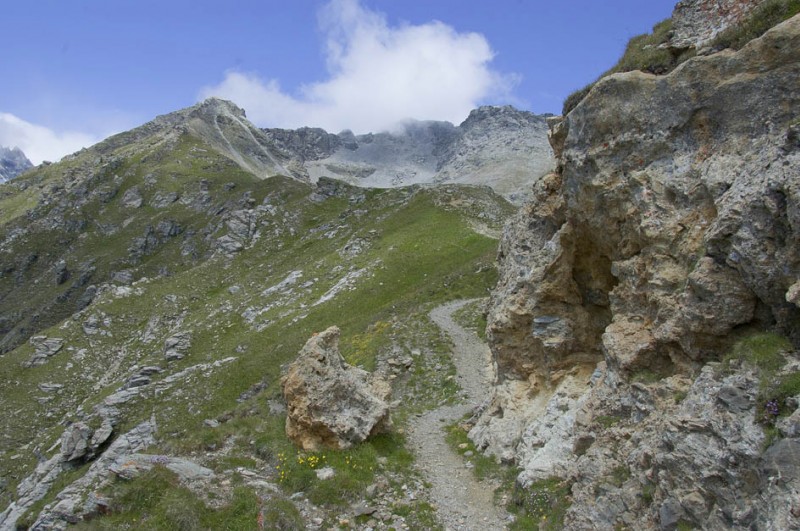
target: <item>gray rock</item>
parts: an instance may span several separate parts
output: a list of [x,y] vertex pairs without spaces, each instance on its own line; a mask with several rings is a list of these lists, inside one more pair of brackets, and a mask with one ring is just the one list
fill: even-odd
[[763,456],[762,472],[771,481],[794,484],[796,486],[800,486],[800,439],[794,438],[787,438],[785,439],[780,439],[769,447]]
[[671,37],[669,43],[670,47],[680,49],[692,47],[699,49],[710,41],[716,36],[728,28],[744,20],[752,10],[765,0],[683,0],[677,3],[672,15]]
[[90,442],[90,448],[95,451],[107,442],[113,433],[114,431],[114,427],[112,423],[109,419],[104,419],[101,425],[92,435]]
[[126,479],[132,479],[156,466],[163,466],[177,475],[181,481],[192,481],[211,478],[215,475],[211,470],[186,459],[161,455],[137,454],[122,455],[118,456],[108,469],[117,476]]
[[174,203],[179,199],[178,193],[174,192],[157,192],[153,197],[150,203],[151,206],[155,208],[161,209],[165,208]]
[[800,529],[795,447],[796,416],[790,409],[776,425],[785,438],[763,454],[762,404],[755,404],[760,379],[745,363],[725,371],[714,366],[742,333],[768,329],[800,342],[798,271],[800,267],[800,152],[793,109],[800,107],[800,16],[793,17],[741,49],[694,57],[664,77],[632,72],[604,77],[566,117],[550,119],[552,143],[558,170],[534,183],[532,198],[505,228],[499,251],[500,277],[489,304],[487,335],[498,371],[494,397],[481,411],[470,434],[478,447],[521,466],[519,481],[523,488],[554,475],[572,481],[572,504],[563,521],[567,529],[628,527],[633,529],[672,528],[682,519],[698,529]]
[[136,209],[140,207],[143,203],[143,199],[140,191],[137,185],[128,189],[123,195],[121,199],[122,205],[127,208],[131,208]]
[[71,275],[64,260],[60,260],[55,267],[55,284],[58,285],[64,284],[70,277]]
[[60,338],[49,338],[46,336],[32,336],[29,341],[34,348],[34,353],[30,359],[23,364],[27,367],[39,366],[46,363],[48,359],[58,353],[62,348],[64,344],[64,340]]
[[244,245],[238,240],[229,235],[226,235],[221,237],[216,240],[216,244],[218,249],[225,254],[231,256],[237,253],[242,251],[244,249]]
[[183,331],[185,332],[178,332],[167,338],[164,345],[164,354],[167,361],[176,361],[184,358],[191,345],[191,333]]
[[113,282],[123,285],[129,285],[133,283],[133,272],[130,270],[122,270],[120,271],[115,271],[111,277]]
[[293,442],[305,450],[316,450],[324,447],[345,449],[363,441],[369,436],[386,429],[390,424],[388,398],[390,391],[388,384],[364,371],[346,364],[338,350],[339,328],[332,327],[312,337],[301,350],[296,361],[288,366],[281,380],[281,384],[287,407],[286,434]]
[[87,455],[89,449],[92,430],[89,426],[81,422],[76,422],[69,426],[62,435],[61,440],[61,454],[65,461],[72,461],[80,459]]

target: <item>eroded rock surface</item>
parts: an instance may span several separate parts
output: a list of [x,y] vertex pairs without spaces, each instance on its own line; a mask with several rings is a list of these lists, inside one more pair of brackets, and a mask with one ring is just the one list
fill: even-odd
[[296,361],[289,365],[281,381],[283,392],[287,405],[286,433],[293,442],[305,450],[315,450],[325,447],[341,449],[348,448],[387,428],[390,424],[388,397],[391,389],[386,382],[361,369],[349,366],[338,351],[339,328],[331,327],[312,337],[301,350]]
[[[470,435],[477,444],[500,458],[522,465],[521,483],[528,486],[553,475],[572,481],[573,505],[566,517],[567,528],[676,528],[681,522],[702,528],[744,528],[785,529],[799,527],[798,482],[788,462],[796,446],[789,441],[763,456],[762,404],[757,402],[759,379],[742,365],[729,374],[711,369],[737,339],[758,330],[773,330],[800,345],[800,313],[797,306],[800,263],[800,145],[796,110],[800,102],[800,17],[794,17],[736,52],[728,50],[688,60],[669,75],[659,77],[639,72],[612,75],[601,80],[568,116],[549,120],[558,170],[535,183],[532,198],[507,227],[500,247],[501,278],[489,304],[488,335],[499,373],[495,393]],[[786,441],[797,440],[789,420],[780,425]]]

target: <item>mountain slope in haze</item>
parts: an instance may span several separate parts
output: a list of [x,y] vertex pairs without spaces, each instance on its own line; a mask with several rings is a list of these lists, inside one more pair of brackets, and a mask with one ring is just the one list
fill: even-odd
[[547,140],[546,116],[506,107],[482,107],[473,111],[461,125],[454,126],[448,122],[405,122],[397,131],[356,135],[346,131],[335,135],[320,129],[303,129],[297,130],[267,129],[263,130],[286,156],[294,160],[298,169],[312,181],[325,176],[343,180],[358,186],[386,188],[414,184],[443,183],[487,185],[517,204],[529,194],[530,185],[555,167],[552,151]]
[[33,165],[19,148],[9,148],[0,146],[0,183],[6,182],[33,167]]
[[[0,188],[0,378],[0,409],[9,413],[0,418],[0,530],[20,526],[58,527],[104,511],[112,514],[91,524],[102,528],[174,526],[188,506],[193,519],[247,518],[244,528],[255,527],[260,512],[276,506],[308,523],[342,514],[376,481],[414,489],[405,521],[429,527],[432,509],[424,503],[424,485],[410,467],[411,458],[398,431],[347,453],[328,453],[326,458],[338,475],[335,493],[307,467],[284,435],[285,414],[279,389],[280,365],[291,361],[311,334],[337,324],[342,331],[341,348],[348,361],[377,371],[393,384],[398,419],[452,399],[457,390],[447,344],[427,318],[428,309],[448,299],[484,296],[497,279],[494,259],[500,227],[515,208],[489,188],[450,184],[367,190],[323,177],[313,184],[292,175],[265,178],[264,174],[292,161],[279,152],[260,149],[265,134],[248,124],[233,105],[215,100],[159,118],[50,165],[39,167]],[[202,472],[191,492],[169,472],[145,474],[139,479],[114,481],[110,463],[129,463],[137,451]],[[159,497],[162,509],[127,504],[126,489],[170,493]],[[287,499],[296,491],[305,491],[309,503]],[[194,528],[218,528],[220,524],[198,523]],[[281,470],[291,469],[290,479],[282,479]]]

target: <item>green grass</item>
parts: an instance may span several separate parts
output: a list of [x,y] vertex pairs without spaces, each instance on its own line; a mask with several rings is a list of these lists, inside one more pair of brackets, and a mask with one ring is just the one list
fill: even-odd
[[594,418],[594,421],[602,427],[607,429],[619,423],[622,419],[621,417],[614,415],[601,415]]
[[731,360],[740,360],[755,368],[762,374],[768,376],[774,375],[785,363],[784,352],[791,350],[792,346],[788,339],[777,334],[769,333],[757,333],[742,339],[735,344],[729,353],[723,359],[723,364],[729,364]]
[[721,370],[731,370],[731,365],[735,362],[743,363],[754,370],[759,380],[759,386],[756,399],[756,415],[761,417],[767,438],[765,444],[769,445],[780,435],[773,427],[774,417],[766,414],[766,405],[768,401],[773,400],[777,401],[779,417],[790,413],[790,409],[786,407],[786,399],[800,394],[800,372],[793,372],[786,374],[779,373],[786,363],[785,354],[792,350],[791,342],[786,338],[777,334],[765,332],[750,335],[741,339],[734,345],[729,353],[723,357],[721,364]]
[[301,514],[292,502],[282,499],[272,499],[265,502],[263,512],[263,528],[278,531],[299,531],[305,528]]
[[159,530],[167,529],[184,531],[207,530],[249,530],[257,528],[261,503],[258,497],[246,487],[235,487],[231,501],[218,510],[208,508],[195,494],[180,484],[176,476],[165,468],[157,466],[133,480],[119,480],[112,487],[109,493],[113,500],[109,514],[80,523],[74,528],[83,530],[130,529]]
[[[643,34],[632,37],[628,42],[622,56],[614,66],[599,76],[598,80],[611,74],[638,70],[653,74],[662,75],[671,71],[679,64],[692,56],[693,52],[674,53],[668,49],[660,48],[661,44],[668,42],[672,24],[671,19],[666,19],[656,24],[651,33]],[[562,114],[566,116],[586,96],[597,81],[595,81],[569,95],[565,100],[563,105]]]
[[761,36],[769,29],[799,13],[800,13],[800,0],[766,0],[757,7],[753,11],[743,23],[727,29],[718,35],[714,40],[711,45],[715,47],[730,48],[737,50],[752,40]]
[[627,466],[621,465],[612,469],[611,473],[609,477],[609,482],[613,485],[618,488],[622,487],[625,482],[631,477],[631,471]]
[[[280,366],[292,360],[311,334],[336,324],[342,331],[340,349],[347,360],[371,370],[379,357],[415,354],[413,366],[395,380],[396,398],[403,399],[394,419],[400,427],[409,415],[453,400],[458,390],[449,354],[450,342],[426,316],[434,306],[453,299],[483,297],[498,278],[494,263],[497,242],[472,231],[469,221],[481,212],[496,212],[498,225],[514,209],[483,188],[463,187],[362,190],[343,187],[343,195],[318,203],[307,200],[312,187],[280,176],[259,181],[213,153],[196,151],[197,141],[184,136],[172,145],[138,150],[124,145],[118,161],[91,176],[91,187],[117,188],[114,199],[90,198],[65,215],[93,220],[85,232],[62,242],[58,231],[33,231],[29,239],[16,241],[10,254],[0,254],[0,265],[32,253],[40,256],[18,282],[14,274],[0,277],[3,308],[20,308],[20,315],[39,315],[34,332],[65,339],[64,349],[41,367],[23,368],[34,349],[26,342],[6,354],[0,369],[0,408],[11,413],[0,426],[0,476],[11,479],[0,497],[0,505],[10,501],[18,483],[35,467],[35,459],[21,447],[51,448],[64,430],[53,419],[74,419],[78,408],[88,415],[131,374],[133,366],[157,365],[163,369],[135,402],[121,406],[122,418],[115,431],[120,435],[155,413],[159,431],[158,452],[170,455],[207,454],[206,465],[220,472],[242,467],[274,470],[279,452],[298,455],[284,435],[284,417],[270,412],[265,400],[280,401]],[[403,439],[395,433],[347,453],[331,453],[326,458],[338,469],[335,482],[321,483],[295,463],[286,489],[303,488],[319,502],[335,506],[360,495],[376,472],[375,459],[385,456],[388,468],[408,477],[410,456],[402,447]],[[57,287],[51,279],[51,264],[62,255],[73,272],[84,261],[93,260],[92,283],[107,282],[112,271],[131,268],[135,278],[147,277],[130,297],[117,298],[110,292],[100,293],[86,313],[73,319],[75,293],[69,294],[70,283]],[[262,238],[231,259],[209,255],[215,239],[227,232],[227,226],[207,212],[219,208],[236,209],[246,192],[259,206],[266,198],[276,211],[261,217]],[[161,243],[154,251],[131,263],[128,254],[129,239],[144,234],[146,227],[168,219],[180,223],[185,233]],[[185,198],[198,192],[200,179],[207,179],[214,199],[206,212],[178,202],[160,211],[147,205],[156,191],[175,191]],[[191,331],[192,345],[184,360],[166,363],[163,354],[163,340],[174,328]],[[196,373],[156,394],[153,389],[170,374],[231,356],[237,361]],[[330,302],[315,303],[351,270],[368,271]],[[261,294],[298,269],[304,273],[289,297]],[[61,181],[70,165],[56,164],[28,178],[47,186]],[[139,186],[146,204],[135,210],[120,207],[121,196],[132,186]],[[111,321],[102,334],[86,336],[81,325],[90,314]],[[44,401],[38,384],[45,382],[65,385],[51,401]],[[357,237],[367,242],[361,255],[344,256],[341,249]],[[261,382],[266,389],[240,404],[239,395]],[[250,307],[267,308],[252,324],[242,316]],[[95,230],[99,224],[116,225],[118,232],[111,238]],[[142,339],[151,319],[158,322],[152,343]],[[3,232],[26,223],[18,215],[0,227]],[[356,208],[347,199],[351,192],[367,198]],[[194,243],[195,255],[182,256],[182,244]],[[218,428],[205,427],[204,419],[224,419]],[[157,182],[148,188],[144,176],[155,173]],[[213,455],[228,444],[233,446],[225,457]],[[0,204],[22,196],[4,195],[0,191]],[[53,207],[48,206],[30,215],[42,217]],[[223,190],[226,182],[235,182],[234,190]]]
[[[275,469],[278,482],[287,493],[302,492],[315,504],[325,506],[344,506],[354,501],[366,498],[365,490],[373,481],[377,471],[385,467],[393,472],[408,473],[414,457],[405,447],[403,437],[395,433],[375,436],[363,443],[347,450],[328,450],[316,452],[305,452],[297,450],[294,446],[286,445],[283,450],[277,452]],[[322,480],[317,478],[316,471],[325,467],[333,468],[335,475],[334,479]],[[379,460],[384,461],[387,465],[380,465]]]
[[513,530],[524,530],[537,529],[541,531],[556,531],[564,528],[564,517],[572,502],[571,495],[571,484],[556,477],[552,477],[535,482],[526,488],[517,486],[513,493],[512,508],[517,514],[517,519],[509,528]]

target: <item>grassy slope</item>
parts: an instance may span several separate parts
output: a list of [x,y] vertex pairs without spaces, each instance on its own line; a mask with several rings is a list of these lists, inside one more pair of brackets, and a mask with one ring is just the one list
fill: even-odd
[[[349,191],[321,202],[309,200],[310,186],[279,177],[261,181],[243,173],[225,160],[206,153],[195,139],[184,137],[172,146],[157,146],[118,161],[113,171],[101,172],[93,186],[113,185],[119,189],[111,201],[94,198],[66,214],[94,221],[85,232],[63,243],[56,231],[41,231],[13,244],[11,258],[26,252],[40,253],[39,263],[48,264],[63,256],[70,265],[92,258],[96,271],[93,278],[105,281],[113,270],[128,268],[149,279],[134,284],[134,294],[122,297],[106,290],[82,313],[62,321],[75,309],[68,305],[50,315],[54,325],[42,333],[65,340],[65,348],[41,367],[25,368],[21,365],[33,352],[27,343],[4,356],[0,365],[0,408],[11,413],[0,422],[0,474],[7,485],[0,495],[0,507],[11,500],[17,482],[33,468],[32,448],[49,449],[62,433],[61,419],[78,420],[134,373],[132,366],[156,365],[166,369],[154,381],[185,368],[233,356],[238,359],[207,374],[195,374],[158,396],[146,390],[141,399],[125,407],[118,433],[155,414],[159,427],[159,450],[171,453],[192,454],[216,447],[232,436],[235,445],[234,456],[253,460],[251,437],[258,439],[262,457],[254,460],[265,473],[274,474],[278,451],[294,452],[282,433],[282,416],[269,413],[264,398],[279,397],[280,365],[292,359],[311,334],[335,324],[342,328],[341,350],[350,361],[372,368],[378,356],[418,349],[425,354],[395,387],[407,398],[397,418],[447,399],[455,392],[445,354],[448,345],[426,318],[427,309],[447,299],[483,296],[495,281],[494,259],[496,242],[470,230],[471,213],[493,212],[497,227],[512,209],[484,188],[456,188]],[[212,240],[227,232],[221,220],[181,202],[161,210],[146,206],[155,193],[175,190],[188,199],[197,193],[199,179],[208,179],[214,205],[235,209],[246,193],[257,206],[265,200],[276,209],[260,220],[261,239],[231,260],[218,255],[206,260]],[[16,290],[10,274],[3,278],[3,304],[43,307],[69,285],[57,286],[49,279],[49,268],[43,265],[28,272],[29,290]],[[126,262],[129,242],[161,219],[174,219],[186,229],[183,235],[163,242],[156,251],[135,263]],[[185,359],[168,365],[163,359],[163,343],[177,322],[192,333],[192,348]],[[33,185],[21,193],[3,196],[2,204],[32,204],[33,188],[53,186],[62,174],[55,165],[30,178]],[[368,271],[328,302],[313,305],[348,272]],[[141,187],[146,205],[132,212],[119,204],[126,188]],[[281,282],[293,271],[302,271],[302,278],[288,293],[263,295],[264,290]],[[99,335],[86,335],[80,326],[92,315],[111,323]],[[241,394],[262,381],[267,387],[258,397],[238,403]],[[36,386],[45,382],[65,385],[51,399]],[[184,257],[179,249],[191,237],[197,250],[197,258]],[[202,426],[204,418],[232,418],[216,430]],[[365,250],[353,257],[342,251],[347,244],[357,239]],[[243,318],[246,309],[270,307],[252,323]],[[393,454],[402,437],[364,460]],[[94,229],[100,223],[120,227],[111,239]],[[24,216],[8,215],[3,229],[24,225]],[[142,332],[157,318],[154,341],[145,343]],[[144,176],[155,172],[158,184],[147,187]],[[364,478],[354,483],[352,496],[366,485]],[[231,191],[221,185],[229,181],[237,184]],[[171,275],[155,277],[163,266]]]

